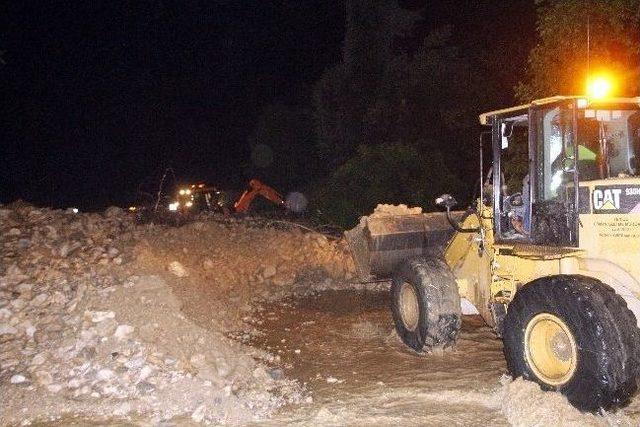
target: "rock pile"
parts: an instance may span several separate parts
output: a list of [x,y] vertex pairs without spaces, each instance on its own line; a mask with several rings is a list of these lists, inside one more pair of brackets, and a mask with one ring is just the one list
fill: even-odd
[[[270,356],[230,341],[219,332],[200,328],[182,314],[179,304],[164,281],[158,276],[137,275],[140,269],[134,248],[155,233],[172,233],[160,228],[140,228],[120,208],[110,208],[101,214],[86,214],[37,208],[19,203],[0,207],[0,387],[0,424],[56,418],[63,415],[102,416],[123,416],[135,413],[157,420],[188,414],[195,422],[236,423],[265,417],[282,404],[301,401],[300,389],[296,384],[271,376],[268,369],[253,359],[269,360]],[[184,279],[189,275],[189,269],[173,258],[170,274]],[[278,276],[268,269],[262,268],[263,280]],[[216,270],[216,257],[209,260]]]
[[309,274],[314,272],[334,281],[348,281],[354,278],[354,265],[345,242],[341,240],[337,241],[321,234],[309,232],[299,229],[281,230],[271,227],[256,227],[246,220],[245,222],[198,222],[148,235],[146,241],[137,248],[143,256],[153,258],[162,263],[177,277],[186,277],[192,274],[201,275],[211,283],[224,288],[240,286],[263,286],[272,290],[294,284]]
[[137,263],[149,272],[163,272],[163,276],[185,308],[185,312],[203,326],[216,322],[220,329],[227,331],[243,329],[242,320],[259,301],[278,299],[291,294],[300,294],[335,288],[350,287],[355,275],[353,260],[344,241],[336,239],[293,226],[286,229],[278,229],[266,223],[249,219],[228,221],[212,220],[194,222],[178,228],[151,229],[135,247]]
[[52,351],[57,350],[59,344],[66,343],[70,345],[83,323],[82,310],[89,288],[96,289],[112,286],[117,280],[116,276],[105,274],[110,265],[121,265],[127,257],[122,245],[133,237],[133,225],[118,207],[107,210],[104,215],[77,215],[70,210],[65,212],[34,208],[28,205],[18,204],[11,209],[0,207],[0,246],[2,254],[0,272],[0,376],[12,373],[11,382],[15,384],[31,381],[56,392],[62,388],[51,373],[43,369]]
[[409,207],[404,204],[395,205],[387,204],[378,204],[375,209],[373,213],[368,216],[371,217],[381,217],[401,215],[415,215],[423,213],[421,207]]

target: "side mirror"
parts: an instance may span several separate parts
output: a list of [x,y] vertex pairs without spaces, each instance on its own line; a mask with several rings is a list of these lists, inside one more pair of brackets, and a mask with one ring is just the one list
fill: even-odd
[[435,204],[438,206],[443,206],[448,210],[455,206],[457,202],[454,197],[448,194],[443,194],[443,195],[439,197],[435,200]]
[[481,227],[477,227],[468,229],[462,228],[457,219],[454,219],[451,214],[451,208],[455,206],[457,202],[454,197],[448,194],[444,194],[435,200],[436,205],[445,207],[447,212],[446,211],[446,216],[447,220],[454,230],[461,233],[476,233],[481,231]]

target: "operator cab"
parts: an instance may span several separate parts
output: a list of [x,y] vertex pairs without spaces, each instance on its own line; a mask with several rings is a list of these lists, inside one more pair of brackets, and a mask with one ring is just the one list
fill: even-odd
[[495,238],[497,242],[519,242],[540,245],[578,247],[579,214],[591,213],[593,209],[601,209],[607,202],[614,208],[621,208],[612,195],[610,200],[600,200],[593,196],[593,202],[588,182],[635,177],[640,176],[640,98],[616,98],[594,101],[585,98],[558,96],[535,101],[529,104],[482,114],[480,118],[481,125],[491,125],[493,160],[493,166],[484,180],[485,203],[493,206]]

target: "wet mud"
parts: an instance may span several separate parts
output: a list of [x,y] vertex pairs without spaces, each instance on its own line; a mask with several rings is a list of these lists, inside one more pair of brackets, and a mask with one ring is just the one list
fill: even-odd
[[262,333],[252,344],[281,356],[284,375],[298,379],[305,384],[313,399],[312,403],[297,407],[283,408],[276,417],[260,425],[279,425],[283,423],[302,425],[320,424],[325,425],[440,425],[444,424],[465,425],[510,425],[501,411],[497,391],[501,386],[500,380],[506,370],[500,341],[479,317],[465,316],[457,347],[435,354],[417,354],[404,346],[393,330],[388,292],[333,291],[302,299],[288,300],[264,308],[259,328]]

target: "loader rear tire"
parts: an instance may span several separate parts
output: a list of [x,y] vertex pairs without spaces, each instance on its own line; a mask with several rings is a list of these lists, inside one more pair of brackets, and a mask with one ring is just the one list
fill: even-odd
[[615,409],[626,404],[637,390],[636,380],[640,366],[640,334],[634,314],[628,309],[625,300],[610,287],[596,279],[578,275],[557,275],[538,279],[526,285],[518,291],[509,306],[504,323],[504,351],[508,369],[514,378],[520,377],[538,382],[543,389],[560,391],[578,409],[592,412]]
[[420,352],[436,347],[444,348],[455,344],[461,324],[461,315],[460,298],[456,282],[447,264],[440,258],[421,258],[412,259],[404,262],[393,277],[391,290],[392,296],[392,313],[397,333],[403,342],[415,351]]

